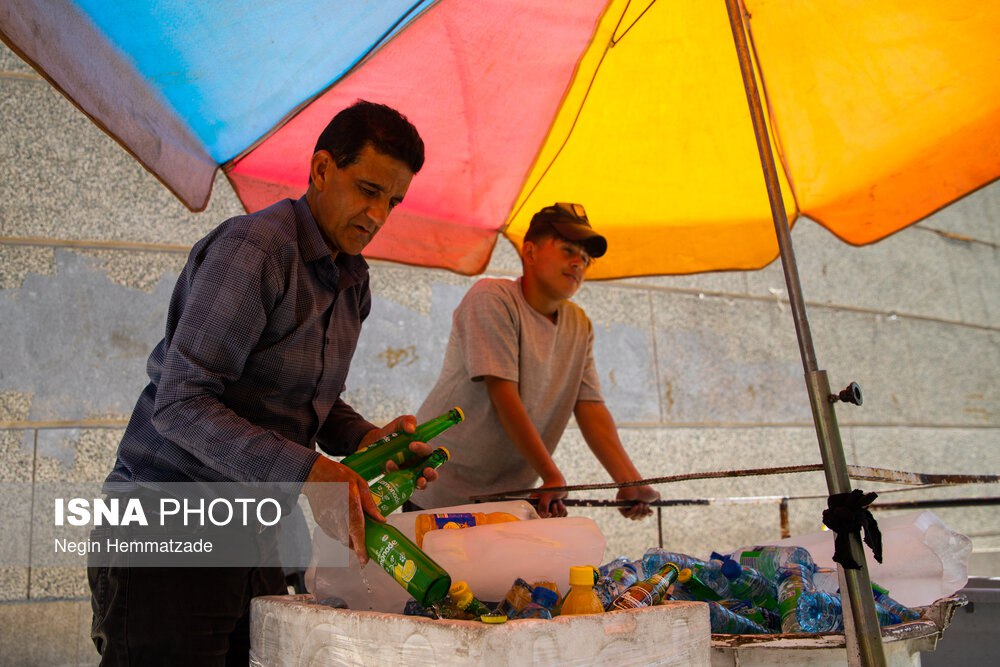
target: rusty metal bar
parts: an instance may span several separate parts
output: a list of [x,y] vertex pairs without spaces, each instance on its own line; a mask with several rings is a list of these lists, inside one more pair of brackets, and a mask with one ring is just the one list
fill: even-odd
[[946,474],[910,472],[879,468],[848,465],[849,477],[857,480],[874,481],[918,485],[957,484],[986,483],[993,483],[1000,482],[1000,475],[986,474],[982,475],[966,474]]
[[[701,506],[720,505],[751,504],[780,504],[785,498],[781,496],[761,496],[757,497],[734,497],[691,499],[662,499],[646,503],[651,507]],[[562,502],[567,506],[584,507],[607,507],[611,508],[628,507],[635,503],[629,500],[563,498]],[[535,499],[529,499],[530,503]]]
[[783,497],[779,504],[779,515],[781,535],[782,539],[791,537],[789,515],[789,497]]
[[[659,477],[619,483],[600,483],[547,487],[549,490],[568,491],[597,490],[614,490],[635,486],[660,484],[707,479],[753,476],[762,476],[824,471],[824,464],[806,464],[806,465],[724,471],[712,471]],[[922,486],[967,484],[1000,482],[1000,475],[944,474],[911,472],[871,467],[847,465],[848,478],[861,480]],[[527,488],[504,491],[497,493],[471,496],[470,501],[477,502],[517,499],[537,492],[539,488]]]
[[656,508],[657,519],[658,537],[658,547],[662,549],[664,548],[663,535],[663,526],[662,511],[662,507],[658,506]]
[[982,506],[1000,505],[1000,497],[978,497],[972,498],[930,499],[926,500],[900,501],[888,503],[874,503],[868,507],[871,510],[921,509],[928,508],[963,507]]

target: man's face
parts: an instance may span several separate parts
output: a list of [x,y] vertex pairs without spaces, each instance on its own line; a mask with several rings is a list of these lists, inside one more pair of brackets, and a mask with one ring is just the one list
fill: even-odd
[[333,255],[343,252],[349,255],[359,255],[385,223],[391,210],[403,200],[414,174],[403,162],[379,152],[366,144],[359,154],[358,160],[342,169],[338,168],[331,155],[325,151],[316,152],[311,162],[311,183],[307,197],[311,211]]
[[531,262],[526,266],[534,273],[539,286],[554,299],[569,299],[577,292],[584,280],[586,271],[592,260],[581,245],[556,237],[549,237],[533,245]]

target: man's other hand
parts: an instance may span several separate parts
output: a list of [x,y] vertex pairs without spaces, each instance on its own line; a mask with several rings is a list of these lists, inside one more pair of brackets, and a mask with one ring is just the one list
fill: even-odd
[[366,514],[374,520],[385,523],[385,519],[380,513],[372,498],[366,481],[348,467],[321,456],[314,463],[302,491],[307,497],[315,520],[328,536],[339,541],[344,537],[344,518],[341,490],[331,482],[342,482],[348,484],[347,531],[350,545],[356,554],[360,563],[365,564],[368,560],[364,532],[364,519]]

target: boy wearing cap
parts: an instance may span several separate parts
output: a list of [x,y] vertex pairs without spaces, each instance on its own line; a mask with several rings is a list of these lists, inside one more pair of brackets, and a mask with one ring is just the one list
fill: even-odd
[[[535,213],[522,246],[522,277],[516,280],[485,278],[473,285],[456,310],[440,377],[416,415],[421,422],[460,404],[468,417],[462,427],[445,432],[436,439],[455,455],[439,472],[439,480],[420,495],[422,509],[467,504],[470,496],[536,486],[541,478],[542,487],[565,487],[566,481],[551,456],[573,414],[588,445],[616,483],[642,479],[622,446],[612,417],[604,404],[593,360],[593,329],[584,311],[569,300],[578,290],[593,259],[607,251],[606,239],[591,228],[582,205],[558,203]],[[628,518],[639,519],[652,513],[648,504],[660,495],[647,485],[620,489],[618,499],[635,501],[620,511]],[[537,493],[539,516],[565,516],[564,491]]]

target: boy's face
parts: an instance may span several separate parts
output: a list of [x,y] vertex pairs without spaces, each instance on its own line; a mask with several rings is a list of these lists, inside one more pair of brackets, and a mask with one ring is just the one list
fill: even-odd
[[584,281],[586,272],[592,260],[581,245],[558,237],[549,237],[537,243],[531,243],[530,260],[525,263],[525,270],[533,272],[538,284],[553,298],[562,300],[571,298],[578,290]]

